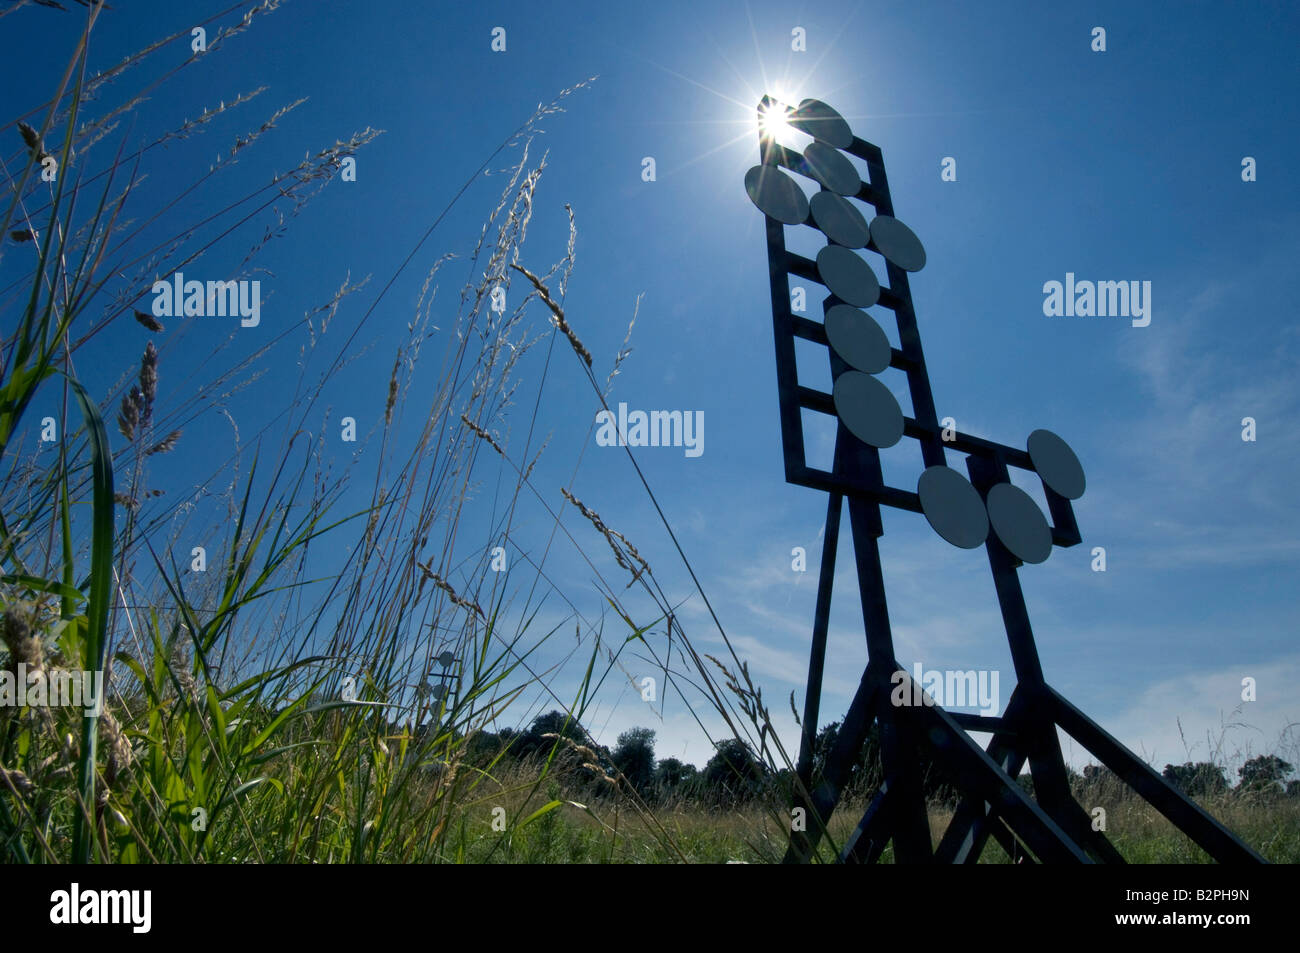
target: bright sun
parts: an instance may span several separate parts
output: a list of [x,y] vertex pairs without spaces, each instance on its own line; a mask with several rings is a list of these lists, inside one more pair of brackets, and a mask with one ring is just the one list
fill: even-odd
[[789,122],[789,117],[799,99],[782,89],[775,89],[769,95],[769,105],[760,111],[759,126],[761,134],[765,137],[769,137],[782,145],[790,146],[798,140],[797,131]]
[[765,136],[780,137],[789,127],[786,110],[780,103],[773,103],[761,111],[759,123],[760,129]]

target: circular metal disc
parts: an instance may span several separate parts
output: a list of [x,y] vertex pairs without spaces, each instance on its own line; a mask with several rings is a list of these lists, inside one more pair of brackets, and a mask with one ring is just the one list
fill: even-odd
[[923,245],[910,228],[898,220],[890,216],[879,215],[874,218],[870,225],[871,238],[875,248],[891,262],[906,271],[913,272],[921,270],[926,262],[926,254]]
[[856,195],[861,186],[861,181],[855,168],[851,162],[842,152],[823,143],[815,141],[807,146],[803,154],[806,166],[813,177],[827,188],[841,195],[850,196]]
[[450,651],[444,651],[435,659],[441,666],[446,667],[450,666],[454,660],[454,654]]
[[432,686],[430,694],[434,699],[439,700],[443,698],[447,693],[447,687],[443,684],[440,683]]
[[751,168],[745,175],[745,188],[752,202],[769,217],[788,225],[802,224],[807,218],[809,209],[806,197],[793,179],[774,166],[760,165]]
[[854,137],[846,121],[836,110],[824,103],[814,99],[804,99],[789,117],[788,124],[835,148],[844,149],[850,147]]
[[1001,483],[992,487],[987,494],[987,508],[989,520],[996,535],[1012,554],[1026,563],[1040,564],[1050,556],[1052,545],[1051,532],[1046,520],[1032,498],[1021,489],[1009,483]]
[[1070,500],[1077,499],[1083,495],[1086,483],[1084,472],[1076,456],[1068,444],[1053,432],[1043,429],[1039,429],[1031,433],[1027,442],[1027,448],[1035,469],[1045,484],[1058,494]]
[[926,468],[918,480],[918,493],[923,512],[933,529],[948,542],[963,549],[973,549],[985,543],[989,528],[988,515],[979,494],[967,479],[955,470],[946,466],[937,465]]
[[836,412],[852,434],[867,444],[880,448],[892,447],[902,438],[904,424],[902,413],[897,401],[885,385],[870,375],[856,371],[846,371],[836,380],[833,389],[833,399]]
[[891,355],[891,346],[885,332],[871,316],[861,310],[845,305],[836,305],[830,309],[825,318],[825,330],[831,346],[838,355],[854,369],[870,374],[879,373],[889,366]]
[[831,292],[845,302],[858,307],[869,307],[879,300],[880,286],[870,266],[851,250],[840,246],[828,245],[819,252],[816,259],[817,270],[823,282]]
[[865,219],[849,200],[829,191],[820,191],[811,198],[809,204],[814,224],[833,241],[848,248],[864,248],[871,236]]

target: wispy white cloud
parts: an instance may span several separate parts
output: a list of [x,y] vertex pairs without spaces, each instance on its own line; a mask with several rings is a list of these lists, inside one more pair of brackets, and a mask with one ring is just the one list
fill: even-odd
[[[1186,761],[1211,761],[1228,766],[1235,782],[1237,768],[1249,758],[1262,754],[1277,754],[1295,766],[1300,766],[1300,703],[1292,689],[1300,678],[1300,654],[1228,670],[1200,670],[1138,686],[1129,703],[1115,711],[1090,712],[1107,731],[1159,769],[1166,763],[1180,764]],[[1242,702],[1242,678],[1248,676],[1256,680],[1257,701]],[[1095,761],[1077,743],[1068,754],[1076,765]]]

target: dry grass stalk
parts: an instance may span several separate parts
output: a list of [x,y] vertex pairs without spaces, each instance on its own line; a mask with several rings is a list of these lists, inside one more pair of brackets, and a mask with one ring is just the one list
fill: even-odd
[[148,426],[152,419],[153,404],[156,396],[158,359],[156,349],[151,340],[147,345],[141,360],[138,382],[123,399],[118,419],[119,429],[128,440],[134,440],[136,433]]
[[580,764],[580,768],[591,772],[598,780],[614,786],[618,785],[619,779],[609,775],[601,765],[599,755],[589,746],[580,744],[572,739],[554,732],[548,732],[541,735],[542,739],[561,743],[569,751],[583,760]]
[[530,462],[523,475],[521,483],[527,484],[534,468],[537,463],[549,444],[553,433],[548,433],[546,438],[531,462]]
[[556,325],[561,332],[565,334],[574,350],[584,361],[589,369],[592,365],[593,361],[590,353],[578,338],[568,323],[563,310],[552,298],[547,288],[537,276],[519,264],[511,263],[510,267],[521,273],[531,282],[544,303],[551,311],[554,317]]
[[394,364],[390,378],[384,413],[385,422],[385,426],[391,425],[392,417],[392,413],[395,406],[398,390],[397,378],[401,362],[401,354],[399,353]]
[[[652,574],[647,562],[643,559],[635,547],[620,533],[609,528],[603,521],[598,514],[586,506],[566,489],[561,487],[562,494],[570,502],[591,522],[596,529],[604,535],[614,554],[618,565],[633,574],[632,582],[636,581],[643,572]],[[640,569],[633,569],[625,557],[616,539],[626,548],[628,555],[639,564]]]
[[759,731],[758,750],[761,757],[770,760],[767,738],[770,733],[775,739],[775,731],[771,721],[770,712],[762,701],[761,687],[755,686],[748,670],[748,663],[742,660],[739,665],[740,673],[739,678],[719,660],[710,654],[704,652],[704,656],[721,670],[726,680],[726,688],[738,698],[742,712]]
[[166,453],[171,451],[175,446],[182,432],[179,430],[174,430],[167,435],[164,439],[156,444],[145,452],[145,456],[159,453]]
[[49,154],[44,150],[40,135],[31,125],[19,120],[18,127],[21,135],[31,154],[36,157],[38,162],[42,162]]
[[619,374],[622,364],[631,353],[632,349],[629,345],[632,332],[639,313],[640,304],[643,296],[638,294],[634,306],[634,313],[629,323],[623,344],[616,356],[615,361],[606,382],[605,390],[602,396],[607,399],[611,389],[614,378]]
[[40,636],[33,624],[35,620],[29,606],[20,602],[13,602],[5,609],[0,624],[0,635],[9,653],[11,670],[16,672],[16,666],[20,663],[25,664],[29,670],[40,670],[43,666],[43,650]]
[[133,308],[133,313],[136,321],[147,329],[153,332],[158,333],[164,331],[164,327],[153,315]]
[[453,604],[469,609],[473,609],[480,617],[487,618],[478,603],[460,596],[452,586],[426,564],[417,562],[417,566],[422,570],[426,578],[430,579],[437,586],[446,593]]
[[499,446],[490,433],[480,427],[466,416],[463,412],[460,419],[476,436],[485,441],[499,454],[504,457],[506,456],[505,451]]
[[26,795],[35,791],[36,786],[21,770],[0,768],[0,782],[21,794]]

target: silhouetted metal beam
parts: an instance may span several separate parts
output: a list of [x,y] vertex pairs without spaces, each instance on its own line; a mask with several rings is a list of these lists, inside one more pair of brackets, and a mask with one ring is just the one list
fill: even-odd
[[1047,690],[1053,703],[1054,720],[1072,737],[1086,748],[1216,860],[1222,863],[1263,863],[1264,858],[1238,838],[1094,722],[1050,686]]
[[[842,300],[832,291],[834,264],[824,276],[814,260],[786,249],[785,227],[821,229],[823,224],[798,185],[776,171],[779,166],[838,189],[872,206],[879,216],[894,216],[882,150],[855,136],[830,106],[806,102],[790,120],[805,131],[816,130],[824,148],[839,148],[866,163],[867,176],[846,179],[820,160],[779,145],[760,120],[774,101],[765,95],[759,107],[761,169],[748,172],[745,183],[765,219],[785,480],[830,493],[796,780],[795,804],[811,809],[806,837],[793,831],[786,861],[811,859],[874,722],[879,723],[886,783],[843,850],[842,860],[877,859],[887,840],[893,841],[898,861],[976,860],[991,835],[1014,856],[1027,846],[1033,861],[1124,861],[1073,796],[1057,732],[1058,723],[1218,860],[1263,860],[1045,683],[1017,571],[1022,562],[990,531],[985,544],[1018,682],[1003,718],[948,713],[939,707],[893,707],[889,679],[896,669],[878,541],[883,532],[880,505],[922,513],[919,492],[884,484],[879,450],[855,438],[840,420],[831,472],[808,465],[802,423],[804,410],[839,417],[834,395],[799,384],[794,341],[797,337],[828,348],[832,381],[850,369],[828,338],[827,326],[791,312],[790,279],[797,276],[827,288],[823,311]],[[1082,491],[1082,474],[1048,485],[1062,458],[1040,440],[1035,453],[939,427],[906,269],[924,265],[924,252],[890,242],[900,226],[886,219],[864,239],[869,250],[883,254],[887,281],[874,304],[895,314],[900,347],[889,347],[889,366],[905,372],[914,417],[902,417],[903,436],[918,441],[926,468],[946,465],[947,451],[965,454],[971,484],[986,501],[992,486],[1010,483],[1008,466],[1034,472],[1040,459],[1053,546],[1075,546],[1082,541],[1070,499]],[[815,791],[810,792],[841,507],[847,500],[867,649],[867,665]],[[924,794],[915,753],[927,744],[936,747],[936,762],[954,773],[965,795],[935,854],[932,850]],[[1014,779],[1029,760],[1038,801],[1029,798]],[[969,731],[992,731],[988,752],[976,745]]]
[[878,790],[853,833],[843,846],[840,855],[841,863],[876,863],[891,837],[890,796],[889,782],[887,778]]
[[791,852],[804,860],[810,857],[823,832],[824,819],[813,809],[812,788],[812,773],[824,669],[826,645],[842,508],[842,495],[829,494],[815,611],[812,643],[810,648],[800,749],[796,772],[797,780],[795,808],[804,808],[806,824],[815,825],[816,835],[810,840],[806,831],[792,830]]

